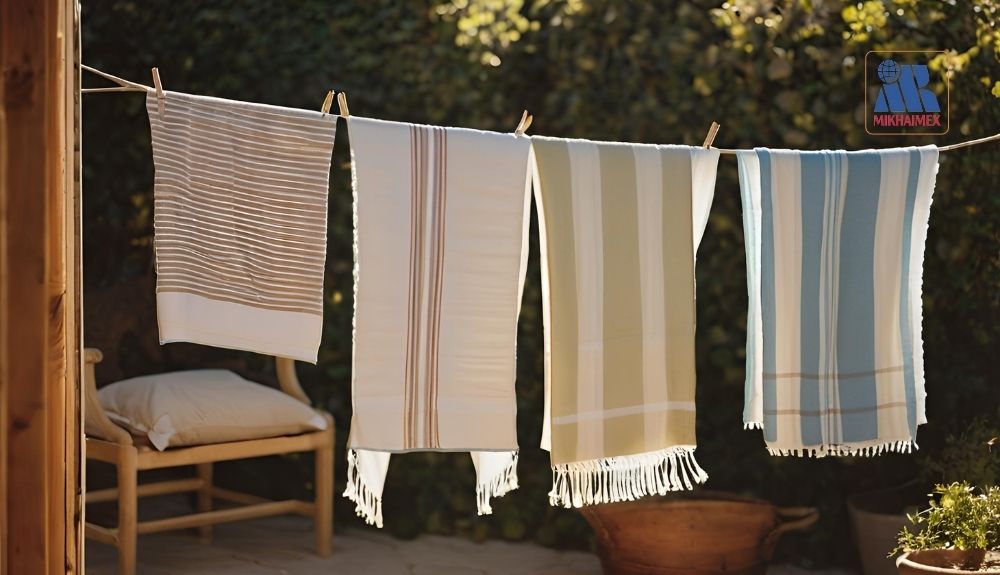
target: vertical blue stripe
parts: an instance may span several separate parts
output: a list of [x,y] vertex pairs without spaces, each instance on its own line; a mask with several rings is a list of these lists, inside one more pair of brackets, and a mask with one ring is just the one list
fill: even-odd
[[909,152],[910,158],[906,197],[903,219],[902,260],[900,290],[899,327],[901,331],[902,353],[903,357],[905,396],[908,426],[912,437],[915,437],[917,425],[916,402],[916,386],[913,361],[914,353],[912,337],[912,323],[914,319],[911,315],[909,286],[910,272],[909,266],[911,253],[913,216],[922,156],[918,149],[914,149]]
[[841,410],[865,408],[863,413],[841,413],[842,441],[853,442],[877,439],[877,412],[871,409],[878,404],[875,375],[849,377],[854,373],[873,371],[875,367],[874,286],[874,264],[875,234],[881,178],[881,158],[877,152],[848,153],[848,176],[842,223],[839,231],[840,239],[837,350],[838,393]]
[[[800,372],[808,374],[819,372],[820,337],[820,288],[824,209],[827,190],[825,153],[803,153],[799,155],[801,165],[801,268],[800,349]],[[825,382],[805,377],[799,380],[800,390],[800,408],[803,412],[800,418],[803,446],[817,445],[823,442],[820,394],[820,388]]]
[[756,239],[761,231],[755,228],[754,205],[752,193],[756,183],[750,181],[742,155],[738,155],[738,161],[741,195],[746,263],[747,288],[748,292],[747,336],[746,357],[746,381],[745,379],[743,421],[748,422],[752,419],[751,408],[754,394],[753,383],[756,372],[756,346],[761,344],[755,340],[756,321],[754,310],[754,303],[759,296],[756,289],[756,282],[759,278],[755,273],[755,263],[760,256],[756,251]]
[[[763,374],[776,374],[775,341],[775,263],[773,221],[771,153],[765,149],[757,149],[760,165],[762,222],[761,239],[761,289],[763,356]],[[762,383],[763,391],[764,430],[765,440],[771,442],[777,440],[776,416],[777,400],[774,378],[765,376]]]

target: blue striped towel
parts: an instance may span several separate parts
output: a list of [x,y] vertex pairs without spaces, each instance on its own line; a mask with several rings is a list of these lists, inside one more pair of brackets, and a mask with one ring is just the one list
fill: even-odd
[[937,169],[938,149],[931,146],[882,150],[806,152],[762,149],[738,153],[746,242],[749,302],[744,422],[746,428],[762,428],[769,451],[774,455],[873,455],[888,451],[908,452],[915,447],[916,427],[925,422],[921,308],[922,265],[929,212]]

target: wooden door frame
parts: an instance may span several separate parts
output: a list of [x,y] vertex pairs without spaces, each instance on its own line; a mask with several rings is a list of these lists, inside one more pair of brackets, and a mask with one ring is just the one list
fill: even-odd
[[83,572],[82,507],[81,352],[80,141],[79,74],[79,12],[77,0],[0,0],[0,574],[71,575]]

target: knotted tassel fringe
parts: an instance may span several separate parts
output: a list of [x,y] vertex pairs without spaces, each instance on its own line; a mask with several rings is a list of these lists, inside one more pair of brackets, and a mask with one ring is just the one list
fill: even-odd
[[768,447],[768,452],[773,456],[791,456],[821,458],[828,456],[856,456],[869,457],[891,452],[900,453],[910,453],[919,448],[916,442],[912,440],[896,441],[873,443],[866,445],[824,445],[791,449],[781,449]]
[[695,446],[677,446],[654,452],[627,456],[613,457],[553,466],[553,487],[549,494],[551,505],[569,508],[595,504],[631,501],[647,495],[662,495],[672,491],[693,489],[694,485],[706,482],[709,476],[697,463],[694,457]]
[[757,429],[762,430],[763,426],[761,422],[757,421],[749,421],[744,423],[744,430],[748,430]]
[[368,525],[374,525],[379,528],[383,528],[382,505],[381,497],[375,495],[363,480],[358,467],[357,452],[350,448],[347,453],[348,464],[347,479],[347,485],[343,496],[355,503],[355,510],[358,516],[363,518]]
[[514,451],[512,455],[512,462],[498,474],[491,478],[479,478],[486,480],[477,484],[476,489],[478,516],[492,514],[493,510],[490,504],[491,498],[497,497],[501,497],[513,490],[518,488],[517,468],[518,458],[518,452]]

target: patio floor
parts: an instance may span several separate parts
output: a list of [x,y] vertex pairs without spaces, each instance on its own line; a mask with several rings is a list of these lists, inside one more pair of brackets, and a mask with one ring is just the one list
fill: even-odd
[[[140,575],[321,575],[344,574],[411,575],[599,575],[601,571],[597,557],[588,553],[556,551],[532,544],[491,541],[482,544],[458,538],[424,536],[412,541],[401,541],[370,529],[346,530],[335,535],[333,557],[322,559],[312,554],[312,532],[310,520],[299,517],[279,517],[217,526],[213,544],[200,544],[193,534],[185,532],[139,537],[138,559]],[[86,550],[86,575],[114,575],[116,571],[116,551],[109,546],[88,540]],[[767,575],[803,575],[815,573],[788,566],[774,566]],[[826,571],[824,575],[851,575],[841,571]]]
[[[341,574],[418,575],[601,575],[598,558],[591,553],[559,551],[528,543],[514,543],[491,540],[481,544],[462,538],[427,536],[404,542],[374,529],[345,529],[335,533],[333,555],[326,559],[313,554],[312,520],[297,516],[282,516],[214,526],[214,541],[210,544],[201,544],[191,530],[171,533],[139,536],[138,553],[138,575],[337,575]],[[88,540],[86,544],[86,575],[115,575],[117,571],[117,553],[111,546]],[[182,495],[145,499],[141,515],[173,514],[188,507]],[[773,566],[767,575],[853,575],[842,571],[811,572],[789,566]]]

